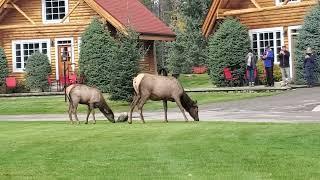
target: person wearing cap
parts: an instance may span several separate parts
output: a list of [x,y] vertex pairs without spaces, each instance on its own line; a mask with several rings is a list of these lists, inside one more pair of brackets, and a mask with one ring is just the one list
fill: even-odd
[[290,53],[287,49],[286,46],[282,46],[282,48],[279,54],[278,58],[279,58],[281,74],[282,74],[282,78],[283,86],[287,86],[290,81],[290,65],[289,63]]
[[307,82],[308,87],[313,87],[315,82],[314,70],[315,66],[315,56],[312,51],[312,48],[310,47],[308,47],[306,51],[306,53],[304,61],[304,68],[305,78]]
[[273,70],[274,54],[272,49],[268,46],[267,46],[265,51],[262,57],[261,58],[264,62],[265,69],[266,73],[267,82],[266,86],[274,86]]

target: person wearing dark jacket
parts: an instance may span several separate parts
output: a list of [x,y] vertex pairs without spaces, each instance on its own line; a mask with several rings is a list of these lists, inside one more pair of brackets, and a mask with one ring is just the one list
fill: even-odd
[[279,58],[280,66],[282,77],[282,81],[284,86],[288,85],[288,84],[290,81],[290,65],[289,63],[290,53],[286,48],[286,46],[282,46],[282,48],[279,54]]
[[252,50],[253,49],[249,49],[249,51],[246,57],[246,60],[247,70],[249,74],[248,80],[249,82],[249,86],[254,86],[255,79],[254,74],[255,68],[256,70],[256,65],[257,59]]
[[311,48],[309,46],[306,51],[306,55],[304,61],[304,66],[305,78],[307,82],[308,87],[313,87],[315,82],[314,70],[315,66],[315,55],[313,53]]

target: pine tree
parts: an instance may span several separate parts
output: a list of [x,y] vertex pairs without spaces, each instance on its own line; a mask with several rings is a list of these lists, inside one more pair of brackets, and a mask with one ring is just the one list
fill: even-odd
[[103,25],[96,17],[86,29],[82,35],[82,39],[79,63],[80,74],[85,76],[85,83],[90,86],[94,86],[98,88],[104,92],[110,92],[111,70],[110,64],[112,60],[116,58],[116,49],[117,47],[115,41],[111,36],[109,31],[105,30]]
[[120,35],[117,52],[117,56],[111,62],[112,71],[110,85],[110,92],[111,96],[110,99],[115,100],[120,100],[131,101],[134,91],[132,84],[133,78],[138,74],[139,70],[139,61],[142,57],[142,51],[139,47],[138,34],[130,30],[128,35]]
[[30,56],[27,61],[25,70],[26,72],[26,86],[30,89],[36,89],[47,90],[48,88],[48,81],[47,77],[51,72],[51,66],[47,55],[43,54],[39,52],[36,52]]
[[4,52],[3,48],[0,47],[0,87],[4,85],[5,81],[5,79],[8,75],[9,71],[8,72],[7,61],[6,56]]
[[210,76],[213,83],[218,86],[225,86],[224,81],[223,68],[228,67],[235,67],[239,68],[241,74],[245,71],[245,62],[244,60],[250,46],[250,40],[248,32],[246,27],[239,22],[238,20],[234,19],[226,19],[220,26],[218,30],[211,36],[209,37],[208,56],[208,63],[210,72]]
[[295,53],[296,53],[295,59],[296,77],[296,82],[297,84],[301,84],[305,82],[304,77],[304,70],[303,65],[305,56],[305,52],[307,48],[307,47],[311,47],[316,56],[316,64],[315,73],[316,77],[320,77],[319,61],[320,63],[320,29],[319,31],[320,23],[320,7],[318,4],[317,6],[313,8],[309,14],[305,17],[303,26],[302,27],[299,31]]
[[[184,29],[181,30],[180,25],[176,30],[177,34],[177,38],[175,42],[170,45],[168,61],[169,61],[169,68],[176,73],[191,73],[192,66],[206,65],[207,51],[206,47],[207,45],[206,41],[202,35],[201,31],[201,27],[205,14],[207,7],[208,9],[209,4],[207,0],[184,0],[180,5],[180,9],[179,13],[183,15],[183,20],[185,24]],[[178,65],[178,67],[175,66]]]

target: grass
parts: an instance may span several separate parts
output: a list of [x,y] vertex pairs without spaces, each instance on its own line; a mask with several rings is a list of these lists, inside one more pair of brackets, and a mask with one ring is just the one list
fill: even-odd
[[86,125],[74,126],[59,122],[0,122],[0,179],[118,179],[196,179],[282,179],[320,179],[320,124],[283,124],[217,123],[202,122],[198,123],[187,123],[177,122],[165,124],[156,122],[144,124],[136,122],[132,125],[124,124],[113,124],[100,121],[97,125]]
[[[53,114],[66,113],[68,106],[64,101],[64,96],[52,96],[48,97],[18,97],[4,98],[0,98],[0,115],[10,115],[33,114]],[[263,93],[189,93],[191,97],[199,103],[201,109],[201,105],[206,104],[218,102],[245,99],[266,96],[274,95],[276,93],[268,92]],[[127,102],[115,101],[107,101],[113,111],[118,112],[127,112],[129,109],[129,105]],[[153,102],[149,101],[145,106],[145,110],[156,110],[162,108],[162,102]],[[79,112],[86,113],[86,106],[80,105],[79,108]],[[176,107],[175,103],[168,103],[169,108]]]
[[212,82],[211,84],[210,78],[208,74],[191,74],[185,75],[187,74],[183,74],[179,76],[179,80],[184,88],[188,89],[193,88],[200,88],[213,87]]

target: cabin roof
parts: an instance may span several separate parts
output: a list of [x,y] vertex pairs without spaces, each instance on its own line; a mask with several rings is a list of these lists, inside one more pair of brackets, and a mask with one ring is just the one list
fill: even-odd
[[152,13],[138,0],[95,0],[97,4],[101,7],[116,19],[124,26],[132,28],[136,31],[143,34],[158,35],[175,36],[175,33],[163,22]]
[[[167,25],[158,18],[151,12],[138,0],[84,0],[89,6],[108,21],[115,27],[124,33],[126,28],[131,28],[140,34],[140,39],[153,40],[174,40],[176,35]],[[9,0],[0,0],[0,7],[2,7]]]
[[266,6],[265,3],[260,3],[264,1],[259,2],[255,0],[212,0],[212,2],[202,27],[202,32],[205,37],[208,37],[217,27],[218,22],[223,20],[226,16],[237,16],[245,14],[264,12],[268,11],[272,13],[278,12],[273,10],[288,9],[306,7],[310,7],[315,5],[319,2],[313,0],[307,1],[303,1],[295,3],[291,3],[287,0],[282,3],[284,4],[278,5],[275,4],[271,5],[270,4]]

